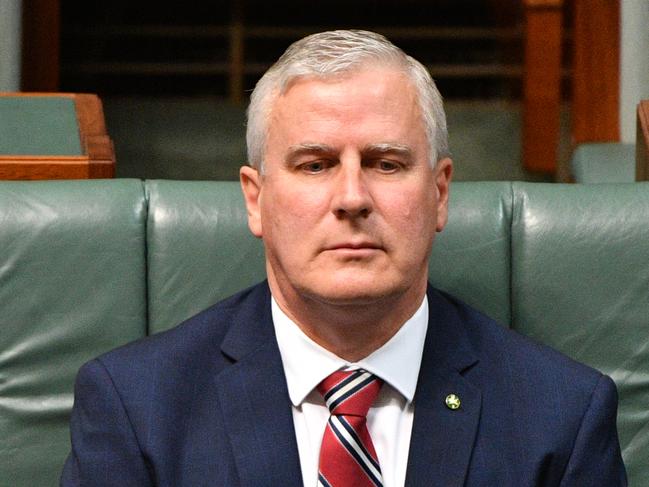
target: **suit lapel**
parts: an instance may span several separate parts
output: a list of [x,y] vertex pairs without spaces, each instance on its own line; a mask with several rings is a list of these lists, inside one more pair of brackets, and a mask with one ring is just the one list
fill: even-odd
[[[270,295],[266,286],[260,286],[244,301],[222,346],[222,351],[236,363],[222,371],[216,378],[220,408],[242,486],[270,485],[301,486],[302,480],[290,402],[279,351],[274,334],[270,309]],[[410,487],[437,485],[456,487],[464,485],[479,423],[481,400],[481,391],[463,377],[463,373],[478,361],[466,335],[465,325],[453,306],[435,290],[429,288],[429,324],[415,398],[415,413],[408,462],[406,484]],[[449,394],[456,394],[461,399],[461,407],[455,411],[447,407],[444,401]]]
[[[446,487],[459,487],[464,485],[479,423],[481,403],[481,391],[463,377],[462,373],[476,364],[477,358],[468,340],[463,322],[449,303],[434,290],[429,289],[429,324],[415,398],[415,413],[409,454],[406,486],[419,486],[442,485]],[[451,409],[446,404],[446,397],[454,393],[461,401],[460,409]]]
[[219,394],[219,402],[242,486],[277,485],[297,487],[303,485],[292,415],[292,411],[279,351],[274,334],[270,309],[270,296],[266,285],[264,295],[257,299],[244,303],[239,317],[224,341],[222,351],[238,362],[225,370],[216,378]]

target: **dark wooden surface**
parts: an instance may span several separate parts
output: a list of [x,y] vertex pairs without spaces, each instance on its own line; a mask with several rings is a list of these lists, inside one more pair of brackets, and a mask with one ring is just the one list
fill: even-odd
[[60,0],[22,0],[22,42],[21,91],[55,92],[59,90],[60,66]]

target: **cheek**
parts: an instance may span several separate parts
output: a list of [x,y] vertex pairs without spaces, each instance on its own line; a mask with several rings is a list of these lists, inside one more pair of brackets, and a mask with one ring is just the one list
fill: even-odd
[[276,242],[280,241],[290,245],[294,241],[300,242],[312,235],[323,215],[327,210],[321,194],[317,191],[304,191],[296,190],[287,185],[282,192],[276,192],[266,199],[269,203],[262,206],[262,222],[266,237],[271,238]]
[[403,233],[409,235],[410,238],[416,238],[420,237],[427,238],[430,233],[434,233],[436,222],[436,205],[432,194],[422,194],[421,191],[399,192],[397,197],[385,200],[385,214],[390,215],[389,218]]
[[416,263],[418,264],[429,255],[436,232],[436,218],[434,206],[430,204],[429,199],[419,199],[413,198],[410,205],[396,202],[392,205],[389,220],[391,220],[392,248],[399,260],[406,262],[410,265]]

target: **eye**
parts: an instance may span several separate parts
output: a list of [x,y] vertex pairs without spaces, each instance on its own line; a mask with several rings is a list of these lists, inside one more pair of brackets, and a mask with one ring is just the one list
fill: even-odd
[[327,161],[321,160],[317,160],[306,163],[300,165],[299,168],[302,171],[311,174],[316,174],[321,172],[325,170],[329,165]]
[[397,171],[401,168],[401,165],[397,162],[390,160],[384,159],[381,159],[374,161],[373,166],[378,170],[383,173],[393,173]]

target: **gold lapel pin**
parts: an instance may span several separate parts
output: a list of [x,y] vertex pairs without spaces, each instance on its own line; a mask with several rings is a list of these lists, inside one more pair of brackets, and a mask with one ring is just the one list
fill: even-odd
[[445,399],[445,403],[448,408],[452,410],[456,410],[460,408],[461,404],[461,401],[459,397],[455,394],[448,394]]

